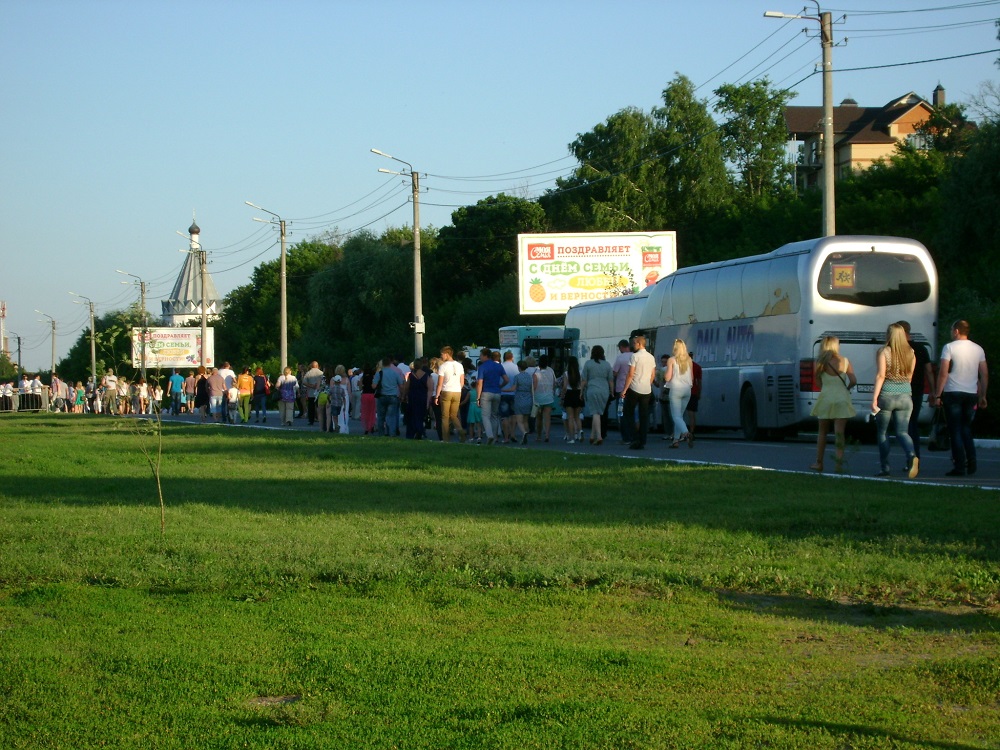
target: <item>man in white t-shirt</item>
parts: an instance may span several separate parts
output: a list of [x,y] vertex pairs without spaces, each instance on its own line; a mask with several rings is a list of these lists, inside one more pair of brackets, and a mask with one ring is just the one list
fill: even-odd
[[108,369],[100,384],[104,387],[104,412],[111,415],[117,413],[118,397],[118,379],[115,375],[112,369]]
[[233,371],[229,362],[225,362],[222,369],[221,367],[218,372],[223,378],[227,392],[232,387],[236,379],[236,373]]
[[633,352],[631,356],[624,386],[625,397],[622,423],[633,424],[636,408],[639,408],[638,429],[634,435],[629,447],[634,450],[645,449],[649,423],[649,408],[652,390],[652,385],[656,371],[656,360],[645,348],[645,335],[635,335],[633,339]]
[[966,320],[958,320],[951,327],[952,340],[942,348],[936,391],[933,401],[943,406],[951,438],[952,457],[954,466],[947,476],[963,476],[975,474],[977,469],[976,453],[971,429],[976,407],[983,409],[987,408],[988,371],[984,349],[969,339],[970,326]]
[[463,366],[454,360],[452,347],[446,346],[441,351],[441,357],[442,361],[438,369],[438,382],[435,395],[435,403],[441,406],[442,440],[448,443],[452,422],[454,422],[461,443],[465,443],[466,435],[459,417],[459,409],[465,377],[465,371]]

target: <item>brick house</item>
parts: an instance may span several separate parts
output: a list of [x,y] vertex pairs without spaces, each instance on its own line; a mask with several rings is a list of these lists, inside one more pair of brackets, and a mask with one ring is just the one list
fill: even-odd
[[[930,117],[934,110],[945,105],[945,89],[939,84],[934,90],[931,103],[913,92],[892,100],[881,107],[860,107],[854,99],[846,99],[833,108],[834,152],[834,179],[840,179],[851,171],[865,169],[875,161],[893,155],[896,143],[917,137],[916,128]],[[796,184],[799,189],[821,186],[823,106],[788,106],[785,110],[785,118],[790,140],[801,143],[796,169]]]

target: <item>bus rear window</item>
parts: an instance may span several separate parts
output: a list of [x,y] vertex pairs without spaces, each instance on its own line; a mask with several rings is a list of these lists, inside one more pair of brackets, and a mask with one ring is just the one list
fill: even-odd
[[836,253],[829,256],[820,270],[817,292],[825,299],[875,307],[922,302],[930,296],[930,281],[923,265],[918,258],[912,255],[867,252],[863,253]]

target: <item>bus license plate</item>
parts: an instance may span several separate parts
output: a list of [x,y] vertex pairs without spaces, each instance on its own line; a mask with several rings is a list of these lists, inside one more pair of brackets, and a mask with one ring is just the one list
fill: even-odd
[[855,390],[859,393],[874,393],[874,384],[858,384]]

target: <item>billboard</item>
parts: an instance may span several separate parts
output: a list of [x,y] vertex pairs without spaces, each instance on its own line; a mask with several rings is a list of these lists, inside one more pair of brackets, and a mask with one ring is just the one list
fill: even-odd
[[[201,365],[201,327],[193,328],[158,327],[146,329],[145,350],[146,369],[192,368]],[[140,368],[142,328],[132,328],[132,366]],[[207,344],[205,348],[206,356],[205,367],[214,367],[214,329],[209,326],[206,330]]]
[[518,234],[518,277],[520,314],[563,314],[571,307],[581,302],[606,298],[640,290],[676,270],[676,234],[673,230],[646,234],[633,233],[531,234]]

